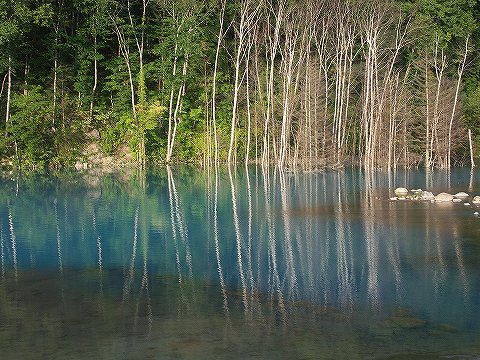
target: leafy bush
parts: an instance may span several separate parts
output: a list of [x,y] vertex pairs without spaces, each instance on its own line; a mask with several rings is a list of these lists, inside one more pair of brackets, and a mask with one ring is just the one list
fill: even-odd
[[55,131],[53,127],[53,113],[52,102],[41,91],[40,87],[36,87],[24,94],[17,94],[13,96],[12,103],[10,123],[7,130],[12,142],[16,145],[20,161],[25,165],[48,165],[48,161],[54,152],[54,141]]

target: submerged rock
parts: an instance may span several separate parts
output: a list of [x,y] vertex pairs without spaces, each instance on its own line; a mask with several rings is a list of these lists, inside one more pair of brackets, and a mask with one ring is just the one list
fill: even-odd
[[436,199],[435,198],[435,197],[433,193],[428,191],[423,191],[421,195],[421,199],[424,200],[428,201]]
[[426,325],[426,321],[414,317],[400,316],[395,316],[390,318],[386,321],[385,325],[389,327],[395,327],[407,329],[411,329],[424,327]]
[[405,197],[408,193],[408,190],[406,188],[400,187],[396,189],[394,190],[396,191],[394,191],[397,196],[403,198],[401,197]]
[[456,333],[459,332],[459,329],[451,325],[443,323],[439,324],[437,324],[433,326],[433,328],[442,332],[452,333]]
[[449,202],[453,201],[453,195],[446,193],[445,194],[444,192],[439,194],[435,197],[435,201],[438,202]]
[[467,199],[469,196],[470,195],[464,192],[460,192],[458,193],[454,195],[453,194],[454,198],[459,199]]

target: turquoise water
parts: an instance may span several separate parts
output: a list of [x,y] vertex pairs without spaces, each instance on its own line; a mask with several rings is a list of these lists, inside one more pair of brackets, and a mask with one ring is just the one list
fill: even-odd
[[420,202],[388,202],[396,186],[454,192],[463,190],[480,196],[480,172],[463,169],[427,174],[420,170],[365,174],[357,170],[304,174],[287,173],[253,167],[202,171],[185,168],[154,170],[143,176],[138,174],[104,175],[66,173],[50,176],[37,174],[0,180],[0,233],[1,267],[0,292],[0,347],[2,359],[366,359],[475,359],[480,358],[480,219],[472,214],[477,209],[458,204],[443,205]]

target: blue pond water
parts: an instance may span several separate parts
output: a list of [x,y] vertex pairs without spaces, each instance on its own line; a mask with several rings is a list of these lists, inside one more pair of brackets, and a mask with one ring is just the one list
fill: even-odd
[[104,175],[64,173],[51,176],[36,174],[0,181],[0,233],[1,267],[0,290],[0,349],[3,359],[258,359],[453,358],[480,358],[480,219],[472,215],[477,209],[460,204],[438,204],[388,200],[396,186],[453,192],[462,191],[480,195],[480,172],[463,169],[427,174],[421,170],[366,174],[356,169],[300,175],[252,167],[201,171],[188,168],[162,169],[141,174]]

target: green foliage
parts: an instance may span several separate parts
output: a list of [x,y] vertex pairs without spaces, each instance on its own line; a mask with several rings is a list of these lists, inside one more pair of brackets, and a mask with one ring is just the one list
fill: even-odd
[[142,114],[141,118],[142,126],[145,130],[152,130],[157,128],[159,124],[159,121],[164,113],[168,110],[165,106],[161,105],[158,99],[151,104],[147,107],[146,111]]
[[467,128],[471,129],[475,135],[480,135],[480,85],[479,83],[475,90],[471,91],[471,93],[466,97],[464,105],[465,119],[465,123]]
[[[113,154],[120,145],[128,143],[135,152],[144,138],[146,154],[150,162],[165,161],[170,97],[173,89],[173,111],[179,90],[184,86],[178,111],[179,122],[174,150],[174,161],[200,161],[205,151],[207,123],[211,126],[212,84],[221,3],[217,1],[172,0],[148,3],[143,20],[142,1],[87,0],[56,1],[48,0],[0,0],[0,81],[5,78],[6,70],[11,69],[12,89],[11,125],[8,136],[0,141],[1,158],[15,156],[15,143],[23,164],[42,164],[56,167],[74,163],[85,134],[98,128],[100,146],[107,154]],[[433,52],[436,39],[448,58],[444,84],[454,83],[466,36],[471,36],[470,50],[458,114],[464,114],[465,125],[478,134],[480,113],[479,18],[480,8],[476,0],[393,0],[374,3],[384,6],[386,12],[409,14],[402,21],[409,24],[407,47],[398,57],[394,70],[403,76],[403,71],[411,65],[422,63],[427,52],[433,74]],[[228,2],[216,78],[216,126],[220,158],[225,160],[228,150],[231,124],[234,66],[232,59],[237,43],[240,1]],[[266,87],[268,76],[264,62],[268,57],[268,28],[274,24],[272,14],[263,7],[247,35],[255,36],[250,57],[250,77],[251,105],[257,121],[261,122],[267,106]],[[354,49],[359,52],[353,63],[351,92],[356,94],[350,103],[348,134],[361,134],[359,121],[355,122],[362,90],[361,35]],[[237,160],[244,156],[246,137],[245,78],[243,74],[239,98],[239,119],[236,136]],[[282,115],[282,75],[276,72],[274,79],[275,105],[270,126],[271,136],[277,136]],[[422,153],[420,141],[423,125],[419,124],[409,140],[409,151]],[[388,33],[382,46],[394,45],[396,20],[381,30]],[[5,129],[6,103],[6,80],[0,102],[0,128]],[[128,65],[131,70],[138,123],[133,120],[130,81]],[[56,114],[54,127],[53,110],[54,75],[56,75]],[[141,65],[138,45],[142,35],[144,45]],[[411,66],[407,81],[418,75]],[[122,54],[119,47],[122,40],[128,55]],[[300,6],[298,2],[288,1],[288,8]],[[298,79],[298,88],[304,87],[302,73]],[[350,3],[353,8],[361,6],[362,2],[355,1]],[[334,80],[335,68],[332,64],[329,75]],[[275,65],[281,69],[281,51]],[[245,53],[241,66],[242,72],[247,62]],[[358,144],[352,142],[350,149],[354,153]],[[333,120],[329,117],[326,123],[329,128]],[[334,103],[330,97],[329,101],[333,113]],[[421,99],[410,100],[417,106]],[[95,89],[94,74],[98,75]],[[292,124],[293,131],[300,131]],[[257,123],[251,128],[263,126]],[[117,27],[122,38],[115,31]]]
[[131,127],[132,120],[130,115],[125,114],[120,116],[112,111],[110,111],[103,113],[95,114],[95,122],[100,134],[100,143],[102,151],[107,154],[112,154],[125,139]]
[[448,43],[454,37],[464,38],[472,33],[478,26],[478,21],[474,16],[474,8],[476,5],[476,0],[421,0],[420,3],[422,13],[431,18],[435,26],[432,30],[439,33],[443,40]]
[[50,99],[42,92],[40,88],[33,88],[25,95],[23,94],[15,95],[12,100],[12,114],[8,130],[11,137],[11,141],[15,143],[19,154],[19,158],[25,165],[32,164],[46,165],[54,152],[54,131],[52,127],[53,118],[52,117],[53,111]]

